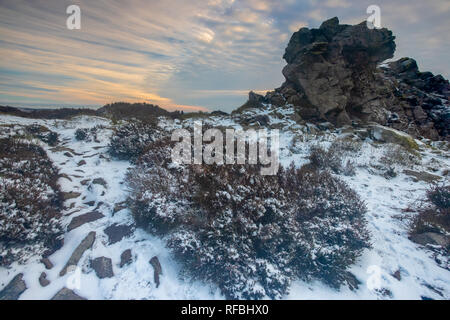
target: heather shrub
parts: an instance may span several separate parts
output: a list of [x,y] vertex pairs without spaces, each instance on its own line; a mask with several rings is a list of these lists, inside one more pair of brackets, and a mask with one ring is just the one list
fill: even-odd
[[50,130],[46,127],[38,124],[33,124],[25,127],[26,132],[30,134],[36,138],[46,143],[51,146],[55,146],[57,145],[59,141],[59,137],[57,133]]
[[330,147],[329,151],[324,149],[319,146],[313,146],[310,150],[309,158],[310,162],[315,168],[324,170],[327,169],[331,169],[334,173],[338,174],[342,173],[343,169],[342,160],[342,154],[335,152]]
[[97,125],[91,128],[80,128],[75,131],[75,139],[79,141],[83,141],[87,142],[96,141],[98,142],[97,134],[99,129],[105,128],[101,125]]
[[347,139],[338,139],[332,142],[330,147],[326,150],[319,146],[311,146],[309,158],[311,165],[318,169],[324,170],[328,170],[328,169],[337,174],[343,174],[348,176],[352,176],[356,174],[356,169],[354,164],[351,160],[344,161],[344,156],[356,156],[360,151],[362,146],[361,142]]
[[76,140],[81,141],[86,141],[88,137],[89,133],[89,130],[87,129],[82,129],[80,128],[75,131],[75,136]]
[[258,165],[173,165],[170,161],[171,142],[167,140],[151,144],[137,162],[137,166],[129,171],[127,181],[130,191],[129,204],[138,225],[155,234],[162,235],[178,259],[183,263],[185,272],[193,277],[217,284],[227,298],[237,299],[279,298],[286,294],[292,279],[320,279],[336,288],[345,282],[346,268],[355,261],[363,249],[369,246],[364,217],[365,205],[346,184],[325,171],[321,172],[309,166],[298,169],[293,166],[281,168],[275,176],[262,176]]
[[119,125],[114,129],[113,137],[112,135],[109,146],[109,154],[114,157],[121,160],[128,160],[135,161],[143,152],[148,144],[154,141],[161,136],[161,133],[155,124],[146,123],[138,121],[131,122],[127,122]]
[[58,178],[58,173],[44,150],[39,146],[10,139],[0,139],[0,244],[0,265],[7,265],[14,261],[24,261],[27,252],[42,253],[53,248],[58,245],[62,231],[59,221],[61,207],[60,192],[56,182]]
[[420,164],[420,154],[414,151],[411,151],[402,146],[394,144],[388,144],[385,152],[381,158],[380,163],[390,168],[396,165],[406,167],[411,167],[415,165]]
[[418,209],[419,213],[414,220],[411,229],[411,234],[418,234],[426,232],[434,232],[441,233],[445,235],[450,232],[450,185],[445,185],[432,185],[427,191],[425,200]]

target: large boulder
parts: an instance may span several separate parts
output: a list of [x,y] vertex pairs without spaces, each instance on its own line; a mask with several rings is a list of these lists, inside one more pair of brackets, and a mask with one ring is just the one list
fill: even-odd
[[[339,24],[338,18],[333,18],[323,23],[319,29],[313,29],[303,28],[294,33],[285,51],[284,58],[288,64],[283,70],[286,81],[304,94],[311,107],[317,109],[320,118],[339,125],[349,123],[353,113],[359,112],[371,115],[373,108],[382,107],[381,101],[374,101],[378,95],[377,88],[373,85],[376,81],[374,75],[377,64],[393,56],[395,48],[394,37],[391,31],[384,29],[368,29],[365,22],[354,26]],[[380,115],[374,115],[376,119]]]
[[293,106],[301,119],[318,123],[329,122],[336,126],[373,122],[405,132],[415,137],[423,136],[432,140],[448,139],[450,132],[450,83],[440,75],[434,75],[430,72],[420,72],[416,61],[411,58],[405,58],[385,64],[381,62],[393,57],[396,46],[394,42],[395,38],[391,31],[385,28],[368,29],[366,21],[356,25],[339,24],[338,17],[326,21],[317,29],[302,28],[293,34],[283,56],[287,63],[282,72],[286,79],[282,86],[262,96],[251,92],[248,102],[234,112],[240,112],[249,107],[258,108],[267,103],[277,107],[287,105]]

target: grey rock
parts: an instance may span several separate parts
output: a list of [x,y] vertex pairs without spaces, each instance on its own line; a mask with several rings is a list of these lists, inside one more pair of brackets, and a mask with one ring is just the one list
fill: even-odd
[[49,259],[50,258],[44,258],[42,259],[41,260],[41,264],[42,262],[47,270],[48,270],[52,269],[54,265],[53,264]]
[[104,217],[102,213],[95,211],[77,216],[73,218],[67,228],[67,231],[70,231],[83,225],[87,223],[95,221]]
[[121,256],[120,267],[121,268],[126,265],[130,264],[132,261],[132,254],[131,249],[128,249],[123,252],[122,252]]
[[75,192],[61,192],[61,194],[63,198],[63,200],[68,200],[72,199],[77,198],[81,195],[81,193]]
[[51,300],[88,300],[78,295],[73,291],[69,289],[65,288],[64,288],[59,291],[56,294]]
[[160,276],[162,273],[162,268],[158,258],[156,257],[158,256],[153,256],[149,262],[153,267],[154,269],[154,281],[156,285],[157,289],[159,287],[160,283]]
[[431,245],[436,245],[444,247],[444,248],[450,245],[450,237],[436,233],[432,232],[425,232],[427,233],[415,234],[410,236],[410,240],[418,244],[425,246],[430,244]]
[[94,270],[95,271],[97,276],[101,279],[108,278],[112,278],[114,275],[113,271],[112,262],[110,258],[104,257],[98,257],[91,261],[91,266]]
[[50,281],[46,278],[47,276],[48,275],[44,272],[42,272],[39,278],[39,282],[42,287],[45,287],[49,285],[50,283]]
[[130,225],[123,225],[113,224],[104,229],[104,232],[108,237],[109,244],[113,244],[118,242],[122,240],[124,238],[130,236],[133,232],[133,227]]
[[64,276],[67,272],[69,267],[73,266],[77,266],[79,261],[84,253],[86,251],[91,248],[94,243],[96,235],[97,234],[93,231],[92,231],[85,237],[74,251],[65,266],[60,272],[60,276]]
[[399,281],[401,281],[401,274],[400,270],[398,270],[396,271],[391,275]]
[[27,289],[25,281],[23,279],[23,273],[16,275],[5,288],[1,291],[0,292],[0,300],[18,300],[21,294]]
[[96,184],[101,185],[106,188],[107,188],[107,182],[102,178],[97,178],[93,180],[92,183],[92,184]]
[[423,181],[429,183],[435,182],[440,180],[443,179],[439,176],[428,173],[424,171],[420,171],[420,172],[412,170],[407,170],[409,169],[405,170],[404,169],[403,173],[414,178],[419,181]]
[[119,211],[120,211],[127,208],[127,205],[125,201],[124,202],[116,203],[113,210],[113,215]]

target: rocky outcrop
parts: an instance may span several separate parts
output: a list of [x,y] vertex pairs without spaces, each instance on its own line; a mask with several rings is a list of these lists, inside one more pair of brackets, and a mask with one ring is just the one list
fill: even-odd
[[239,110],[251,107],[258,108],[266,104],[277,106],[292,105],[303,120],[317,122],[330,122],[334,125],[340,126],[360,122],[374,122],[406,132],[414,136],[423,136],[433,139],[447,138],[450,125],[449,82],[439,75],[435,76],[429,72],[419,72],[416,61],[409,58],[404,58],[379,68],[379,64],[385,60],[392,58],[396,47],[392,32],[386,28],[378,29],[368,29],[365,21],[355,26],[340,24],[336,17],[322,23],[318,29],[302,28],[293,34],[283,56],[287,63],[282,72],[286,79],[282,86],[263,96],[250,92],[248,101]]

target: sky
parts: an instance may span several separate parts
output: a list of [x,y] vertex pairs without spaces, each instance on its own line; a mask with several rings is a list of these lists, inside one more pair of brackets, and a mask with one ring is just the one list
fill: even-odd
[[[144,102],[156,104],[170,110],[203,111],[221,110],[229,112],[243,104],[250,90],[263,92],[280,86],[284,80],[281,71],[285,63],[282,56],[292,33],[303,27],[316,28],[326,19],[338,16],[341,23],[356,24],[368,19],[367,6],[374,4],[381,8],[381,25],[392,30],[397,39],[396,59],[405,56],[416,58],[421,71],[430,71],[448,78],[450,74],[450,0],[444,0],[357,0],[201,0],[197,1],[165,0],[0,0],[0,104],[20,106],[100,106],[115,101]],[[81,10],[81,30],[69,30],[65,24],[70,15],[65,12],[69,5],[78,5]]]

